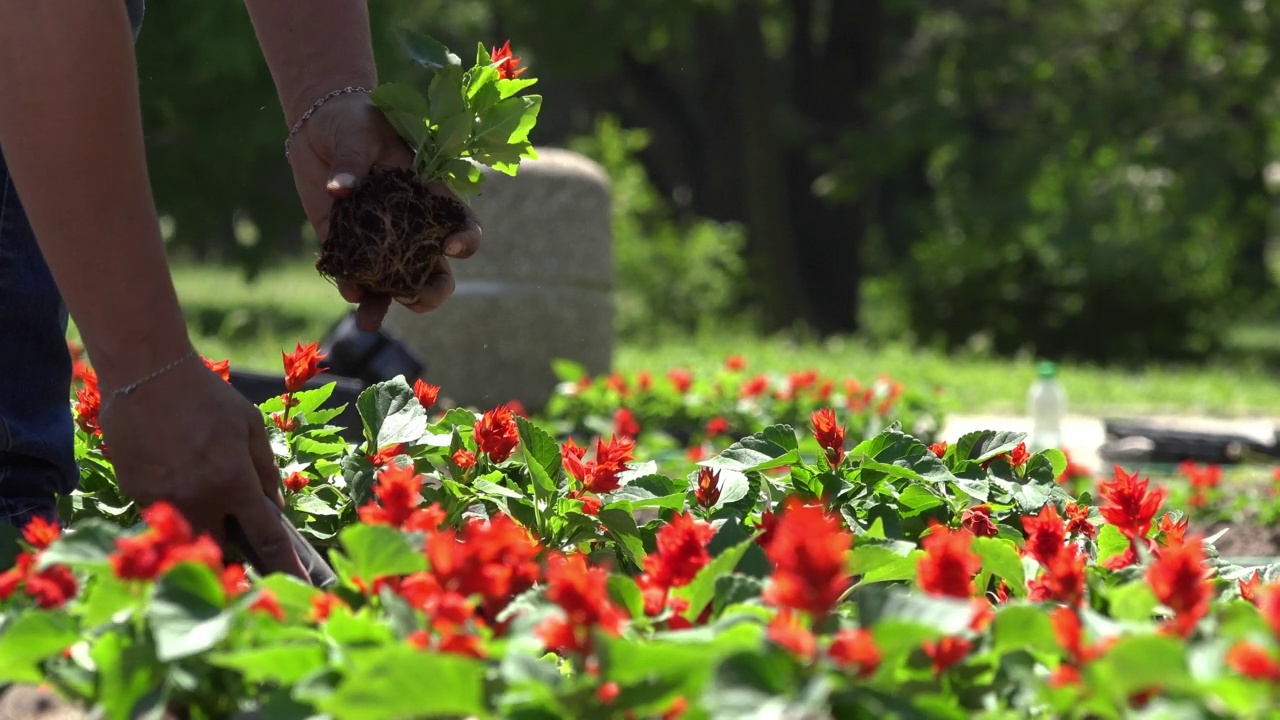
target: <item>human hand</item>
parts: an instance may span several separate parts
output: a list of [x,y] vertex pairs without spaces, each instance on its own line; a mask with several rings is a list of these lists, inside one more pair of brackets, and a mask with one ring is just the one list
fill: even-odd
[[[327,236],[330,209],[334,199],[348,197],[374,166],[408,168],[412,166],[412,152],[370,98],[360,93],[349,93],[330,98],[307,120],[292,141],[290,158],[299,195],[309,220],[321,239]],[[441,257],[415,297],[395,299],[412,311],[423,313],[437,308],[453,294],[455,281],[447,259]],[[338,289],[345,300],[358,304],[357,323],[365,331],[378,330],[392,298],[375,295],[352,283],[338,279]],[[468,229],[446,239],[444,256],[461,259],[469,257],[477,251],[481,240],[481,230],[475,217],[468,208]],[[457,199],[451,191],[437,183],[430,186],[431,192]]]
[[181,511],[197,532],[206,531],[222,546],[225,542],[224,523],[228,517],[235,518],[265,567],[258,568],[263,574],[278,571],[306,579],[305,571],[272,504],[283,507],[279,474],[259,410],[219,377],[194,358],[138,387],[133,393],[110,400],[98,418],[122,491],[142,507],[163,499]]

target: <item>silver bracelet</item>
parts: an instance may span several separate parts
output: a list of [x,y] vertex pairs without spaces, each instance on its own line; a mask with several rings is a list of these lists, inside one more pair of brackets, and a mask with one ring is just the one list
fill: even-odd
[[171,370],[187,360],[198,356],[198,351],[193,348],[189,353],[156,371],[134,382],[115,390],[108,395],[104,397],[100,413],[105,411],[110,402],[120,395],[128,395],[132,393],[139,387],[145,383]]
[[348,86],[329,93],[315,102],[297,121],[292,128],[290,133],[285,142],[285,155],[288,160],[290,156],[290,146],[293,138],[299,131],[306,120],[327,101],[340,95],[353,92],[370,93],[371,91],[363,87],[357,86]]

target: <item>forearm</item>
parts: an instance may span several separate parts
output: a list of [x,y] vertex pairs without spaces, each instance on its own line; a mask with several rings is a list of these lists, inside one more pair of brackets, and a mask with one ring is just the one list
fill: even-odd
[[123,2],[39,2],[0,0],[0,147],[43,254],[106,389],[126,384],[182,355],[189,347],[185,324],[170,277],[146,168],[132,38]]
[[287,121],[291,126],[318,99],[329,92],[350,85],[362,86],[371,89],[378,79],[371,47],[368,9],[365,0],[245,0],[261,47],[275,84]]

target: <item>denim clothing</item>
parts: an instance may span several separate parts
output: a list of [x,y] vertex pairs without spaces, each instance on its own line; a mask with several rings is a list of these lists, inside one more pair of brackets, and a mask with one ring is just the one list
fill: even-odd
[[[0,148],[0,522],[23,526],[36,513],[51,520],[55,514],[57,496],[73,491],[80,475],[74,457],[74,428],[70,405],[71,362],[66,340],[68,313],[28,221]],[[125,0],[135,38],[142,22],[143,0]]]

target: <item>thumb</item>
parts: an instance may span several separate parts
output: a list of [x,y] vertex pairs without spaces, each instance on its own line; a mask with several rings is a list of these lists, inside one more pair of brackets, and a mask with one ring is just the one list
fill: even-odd
[[360,182],[370,171],[375,160],[370,145],[339,141],[334,153],[330,167],[326,187],[331,196],[335,198],[346,198],[353,192]]

